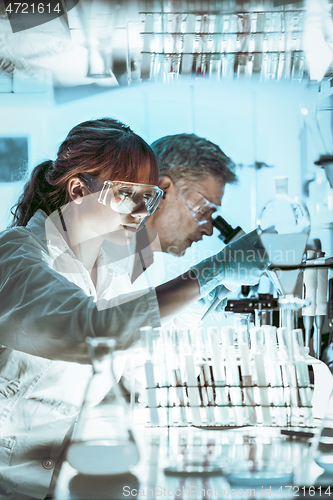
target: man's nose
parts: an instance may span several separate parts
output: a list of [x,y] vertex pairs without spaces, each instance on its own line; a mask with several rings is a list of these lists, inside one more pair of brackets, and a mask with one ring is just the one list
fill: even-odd
[[212,221],[207,221],[207,222],[201,225],[200,228],[201,232],[203,235],[212,236],[213,232],[213,228]]

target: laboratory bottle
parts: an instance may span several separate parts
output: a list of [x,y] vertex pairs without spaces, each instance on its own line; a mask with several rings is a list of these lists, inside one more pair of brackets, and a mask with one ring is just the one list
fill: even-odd
[[116,340],[108,338],[87,338],[89,354],[93,368],[93,374],[87,387],[84,400],[67,452],[67,459],[71,466],[83,474],[104,475],[127,473],[139,460],[139,452],[130,426],[128,406],[121,393],[113,372],[113,356]]
[[[274,177],[275,193],[275,197],[266,204],[262,210],[257,222],[258,226],[258,232],[262,243],[267,253],[271,264],[278,266],[288,265],[293,266],[301,264],[306,245],[310,231],[310,217],[307,207],[297,198],[291,198],[288,194],[288,177]],[[283,295],[293,295],[299,271],[297,270],[282,270],[278,269],[274,271],[280,283]]]

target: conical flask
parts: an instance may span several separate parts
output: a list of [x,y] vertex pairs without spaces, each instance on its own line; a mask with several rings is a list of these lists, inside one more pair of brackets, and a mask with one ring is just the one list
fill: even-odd
[[[292,266],[301,264],[302,259],[310,231],[310,217],[306,206],[299,200],[288,196],[288,177],[274,177],[275,189],[275,197],[265,205],[260,214],[257,222],[259,235],[271,263],[277,266],[290,265]],[[275,272],[284,295],[293,294],[299,271],[295,270],[286,271],[276,270]]]
[[87,388],[84,401],[67,452],[67,459],[71,466],[83,474],[102,475],[127,473],[139,460],[139,452],[130,427],[127,404],[120,391],[113,370],[113,354],[115,347],[115,340],[108,338],[88,338],[87,342],[89,346],[89,353],[93,367],[93,374]]

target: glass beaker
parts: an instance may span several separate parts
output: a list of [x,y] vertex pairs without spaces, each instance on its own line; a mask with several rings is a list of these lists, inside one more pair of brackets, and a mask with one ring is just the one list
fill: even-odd
[[235,329],[235,340],[234,338],[236,345],[238,342],[239,332],[240,332],[245,329],[248,333],[249,332],[251,324],[251,314],[247,313],[234,313],[233,320],[233,325]]
[[67,452],[67,459],[71,466],[83,474],[99,475],[120,474],[128,472],[139,460],[139,452],[129,424],[127,404],[121,393],[113,372],[113,354],[116,343],[115,339],[105,338],[88,338],[89,353],[93,368],[93,375],[88,385],[82,407]]
[[267,325],[272,326],[273,324],[273,310],[271,309],[255,309],[255,325],[256,327],[260,327],[267,326]]

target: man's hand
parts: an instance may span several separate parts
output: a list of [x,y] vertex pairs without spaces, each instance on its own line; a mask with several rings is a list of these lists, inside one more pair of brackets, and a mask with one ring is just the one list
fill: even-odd
[[231,289],[234,289],[242,285],[253,285],[257,283],[264,272],[268,264],[268,257],[260,242],[257,232],[255,230],[240,238],[234,242],[224,247],[222,251],[215,255],[199,263],[191,269],[197,278],[199,283],[201,295],[204,296],[208,294],[217,287],[222,284]]

